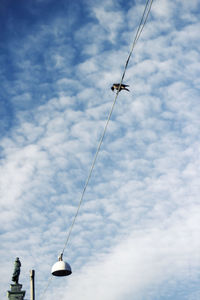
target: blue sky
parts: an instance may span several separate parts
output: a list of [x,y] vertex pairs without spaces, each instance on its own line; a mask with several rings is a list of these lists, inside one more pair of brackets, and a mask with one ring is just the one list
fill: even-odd
[[200,300],[200,222],[199,218],[200,170],[200,108],[199,104],[200,88],[200,62],[199,20],[200,6],[197,0],[155,0],[147,23],[130,60],[124,82],[130,85],[130,93],[123,91],[119,94],[104,140],[73,231],[63,257],[72,267],[73,274],[66,278],[53,278],[44,294],[50,275],[51,267],[62,250],[73,218],[115,95],[109,88],[115,82],[119,82],[145,5],[143,0],[132,1],[112,0],[57,1],[53,0],[17,1],[5,0],[0,3],[1,32],[0,37],[0,74],[1,82],[0,105],[0,205],[1,221],[0,234],[1,280],[0,287],[2,299],[6,299],[6,293],[11,282],[14,260],[18,256],[22,263],[20,281],[27,292],[25,299],[29,299],[29,269],[36,269],[36,296],[43,299],[132,300]]

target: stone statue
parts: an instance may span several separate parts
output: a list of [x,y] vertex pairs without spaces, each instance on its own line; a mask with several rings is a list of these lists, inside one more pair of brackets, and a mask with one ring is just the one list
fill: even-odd
[[14,270],[12,278],[12,281],[16,284],[18,284],[20,272],[21,263],[18,257],[17,257],[14,264]]

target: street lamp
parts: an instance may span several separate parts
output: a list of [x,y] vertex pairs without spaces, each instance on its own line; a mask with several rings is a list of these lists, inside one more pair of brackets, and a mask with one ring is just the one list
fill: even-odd
[[72,272],[70,265],[66,262],[64,262],[62,258],[63,254],[62,252],[61,254],[58,258],[58,262],[56,262],[53,266],[51,271],[52,275],[61,277],[62,276],[69,276]]

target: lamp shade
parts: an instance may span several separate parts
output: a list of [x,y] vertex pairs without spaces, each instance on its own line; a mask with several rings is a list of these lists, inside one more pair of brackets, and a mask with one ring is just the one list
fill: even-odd
[[54,264],[51,271],[52,275],[57,276],[67,276],[71,274],[72,272],[70,265],[66,262],[62,261],[64,260],[60,260]]

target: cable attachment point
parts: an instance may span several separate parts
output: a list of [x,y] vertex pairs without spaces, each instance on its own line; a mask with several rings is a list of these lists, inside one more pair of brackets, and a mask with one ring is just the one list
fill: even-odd
[[58,255],[58,260],[61,261],[63,260],[63,253],[61,253],[59,257]]

